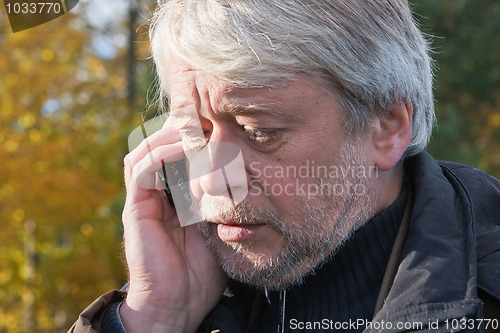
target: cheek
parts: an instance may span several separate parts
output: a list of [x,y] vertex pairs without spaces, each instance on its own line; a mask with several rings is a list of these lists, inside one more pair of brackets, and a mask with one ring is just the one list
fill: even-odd
[[251,203],[258,206],[271,206],[279,211],[282,217],[296,215],[297,211],[301,212],[304,208],[307,200],[307,193],[311,180],[298,177],[294,177],[286,174],[286,169],[278,168],[273,168],[267,167],[262,173],[259,178],[253,178],[250,183],[248,197]]

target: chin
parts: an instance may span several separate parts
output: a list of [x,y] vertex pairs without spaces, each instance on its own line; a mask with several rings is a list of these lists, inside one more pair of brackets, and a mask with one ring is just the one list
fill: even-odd
[[314,262],[310,257],[303,255],[299,255],[288,249],[286,242],[281,242],[279,247],[273,248],[273,252],[267,249],[261,249],[250,242],[241,243],[237,242],[224,242],[218,237],[215,229],[210,227],[202,227],[202,233],[207,240],[207,244],[214,254],[217,259],[219,264],[230,278],[255,287],[270,290],[279,290],[294,285],[301,284],[304,276],[313,271],[315,266],[329,254],[327,253],[315,258],[317,262]]

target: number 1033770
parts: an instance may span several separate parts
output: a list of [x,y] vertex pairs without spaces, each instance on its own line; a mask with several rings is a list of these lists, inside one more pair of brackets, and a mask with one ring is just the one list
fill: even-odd
[[21,2],[9,3],[5,4],[8,14],[48,14],[52,13],[57,14],[64,12],[64,8],[62,7],[61,3],[57,2],[53,3],[39,2],[25,2],[19,1]]
[[457,319],[447,320],[446,319],[444,323],[447,329],[455,330],[474,329],[482,328],[487,329],[491,329],[496,330],[500,328],[500,324],[498,319],[469,319],[463,318],[461,319]]

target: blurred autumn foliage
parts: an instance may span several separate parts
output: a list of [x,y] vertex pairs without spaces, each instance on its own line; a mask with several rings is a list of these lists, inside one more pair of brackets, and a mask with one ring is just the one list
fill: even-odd
[[[127,44],[127,17],[123,17],[122,28],[125,42],[113,52],[101,55],[93,45],[106,33],[88,25],[83,15],[68,14],[37,28],[12,34],[2,7],[0,14],[0,162],[0,218],[3,226],[0,238],[0,332],[51,332],[66,331],[82,309],[101,293],[126,283],[126,276],[121,260],[121,209],[123,202],[122,160],[127,151],[127,135],[141,121],[140,113],[143,109],[145,88],[140,87],[137,100],[131,102],[129,98]],[[152,71],[150,62],[140,60],[148,57],[148,44],[141,43],[147,36],[134,29],[136,69],[142,65],[144,71]],[[132,104],[139,105],[136,110]]]
[[435,97],[438,126],[433,135],[428,151],[437,158],[459,162],[475,166],[500,178],[500,18],[500,1],[494,0],[412,0],[413,8],[416,13],[424,32],[436,36],[433,40],[434,56],[436,63]]
[[[125,42],[115,44],[115,51],[102,54],[95,48],[96,35],[110,33],[87,24],[83,13],[86,5],[82,0],[80,14],[71,13],[39,27],[13,34],[2,8],[0,14],[0,218],[3,226],[0,238],[0,332],[65,332],[83,309],[99,295],[111,289],[120,287],[127,279],[121,260],[121,210],[123,203],[122,160],[127,151],[127,136],[140,121],[139,113],[146,107],[145,95],[152,80],[153,72],[144,30],[136,29],[142,18],[138,15],[130,26],[130,17],[124,14],[121,27]],[[493,0],[414,0],[413,6],[424,31],[437,37],[433,41],[437,68],[436,89],[436,108],[440,124],[428,150],[436,157],[470,164],[500,177],[500,37],[500,2]],[[128,30],[134,33],[131,40],[126,43]],[[144,6],[153,9],[151,2]]]

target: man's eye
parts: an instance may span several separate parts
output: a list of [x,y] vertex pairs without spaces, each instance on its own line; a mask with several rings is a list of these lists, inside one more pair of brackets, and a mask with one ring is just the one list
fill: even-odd
[[265,130],[255,129],[245,126],[244,129],[245,134],[251,142],[261,145],[263,145],[271,143],[277,139],[277,130]]

